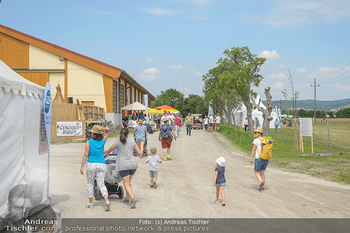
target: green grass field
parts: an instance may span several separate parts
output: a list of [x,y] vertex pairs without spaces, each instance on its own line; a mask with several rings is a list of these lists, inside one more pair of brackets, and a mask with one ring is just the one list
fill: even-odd
[[[346,184],[350,184],[350,137],[347,135],[350,130],[350,119],[331,119],[329,122],[331,141],[333,156],[316,156],[311,153],[311,137],[304,137],[304,153],[300,152],[298,149],[294,149],[294,127],[281,128],[277,134],[273,128],[270,131],[274,141],[273,154],[270,164],[274,165],[281,168],[307,174],[325,179],[330,181],[334,181]],[[222,126],[219,131],[227,138],[238,148],[250,155],[252,147],[253,135],[243,132],[238,128],[235,130],[226,126]],[[326,123],[320,123],[319,119],[315,125],[313,125],[314,145],[314,152],[329,152],[328,133]]]

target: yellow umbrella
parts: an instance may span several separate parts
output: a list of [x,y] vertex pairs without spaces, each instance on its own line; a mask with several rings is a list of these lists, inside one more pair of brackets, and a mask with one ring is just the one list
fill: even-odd
[[[148,114],[152,115],[155,114],[163,114],[164,112],[164,110],[153,109],[151,108],[149,109],[148,110]],[[144,111],[143,114],[146,114],[146,111]]]

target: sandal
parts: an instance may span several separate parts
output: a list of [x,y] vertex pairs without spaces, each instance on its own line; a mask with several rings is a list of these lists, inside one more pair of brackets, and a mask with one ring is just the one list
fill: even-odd
[[259,191],[260,191],[264,190],[264,186],[265,182],[261,182],[259,186]]

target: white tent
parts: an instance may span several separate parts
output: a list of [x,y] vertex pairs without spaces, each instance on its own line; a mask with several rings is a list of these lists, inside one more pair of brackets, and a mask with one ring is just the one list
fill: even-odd
[[145,105],[142,104],[138,102],[135,102],[122,108],[121,109],[121,110],[128,111],[144,111],[145,109]]
[[[3,62],[0,59],[0,178],[0,217],[9,222],[19,218],[26,218],[46,206],[50,204],[49,189],[49,155],[47,146],[43,112],[44,104],[43,99],[45,88],[35,84],[25,79],[16,73]],[[4,227],[5,221],[0,218],[0,230]],[[11,208],[12,205],[22,206],[22,208]]]
[[[244,127],[244,122],[247,116],[247,111],[245,105],[242,103],[240,107],[236,112],[235,118],[235,122],[236,126],[240,126]],[[258,118],[260,125],[260,127],[262,127],[263,121],[263,113],[256,108],[254,107],[253,106],[252,117],[255,123],[256,118]],[[274,111],[272,111],[271,116],[274,119],[276,119],[277,115],[278,114]],[[272,120],[271,122],[270,120],[269,128],[274,128],[274,120]],[[259,100],[261,100],[260,96],[258,95],[255,100],[256,103],[259,103]],[[267,107],[260,101],[260,102],[259,106],[265,108]]]

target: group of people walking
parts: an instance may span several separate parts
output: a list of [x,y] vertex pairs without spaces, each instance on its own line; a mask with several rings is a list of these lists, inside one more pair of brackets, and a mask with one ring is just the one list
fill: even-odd
[[[105,210],[109,212],[111,203],[108,198],[108,192],[104,183],[104,179],[106,171],[106,163],[104,157],[109,155],[113,150],[117,149],[117,158],[116,162],[118,171],[122,180],[126,195],[123,203],[129,204],[132,209],[136,207],[137,200],[134,195],[131,186],[131,181],[138,167],[138,164],[135,158],[135,154],[141,157],[143,152],[143,148],[147,137],[147,128],[143,125],[143,121],[139,120],[139,125],[135,127],[134,132],[135,140],[129,139],[129,129],[123,128],[120,133],[120,139],[115,142],[111,147],[104,151],[105,146],[110,130],[95,124],[90,131],[93,138],[87,140],[81,166],[80,173],[84,175],[84,166],[86,165],[88,200],[86,207],[93,208],[94,185],[95,179],[98,186],[105,201]],[[176,140],[179,135],[178,128],[185,122],[188,135],[191,135],[191,130],[187,125],[193,124],[193,118],[189,113],[184,122],[178,114],[174,119],[175,130],[169,119],[166,115],[162,117],[162,124],[159,130],[158,138],[161,143],[163,155],[161,156],[156,155],[157,149],[154,147],[151,148],[151,155],[146,159],[146,163],[149,163],[150,187],[157,188],[158,170],[158,164],[164,161],[172,159],[170,155],[172,139]],[[262,146],[260,138],[263,137],[263,128],[257,127],[254,132],[255,139],[253,145],[250,162],[253,163],[253,157],[255,158],[254,169],[256,178],[259,182],[259,191],[265,190],[265,171],[269,161],[261,159],[259,155],[262,149]],[[219,193],[222,197],[222,205],[226,206],[224,189],[226,184],[225,173],[225,158],[219,157],[216,161],[214,177],[214,186],[216,186],[216,203],[219,203]],[[219,130],[221,118],[218,114],[215,118],[210,114],[208,118],[204,117],[204,126],[208,121],[208,131]]]
[[203,118],[204,127],[205,125],[205,130],[209,132],[213,132],[213,130],[215,131],[219,131],[221,122],[221,118],[219,114],[217,114],[214,118],[211,113],[210,115],[209,113],[209,119],[205,114],[204,120]]

